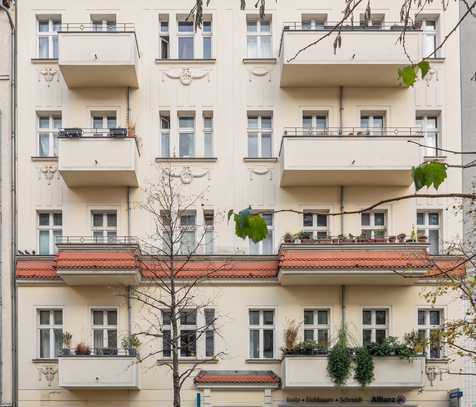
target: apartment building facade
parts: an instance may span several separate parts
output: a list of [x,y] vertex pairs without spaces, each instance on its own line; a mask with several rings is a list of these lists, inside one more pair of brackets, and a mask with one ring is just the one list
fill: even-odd
[[[203,25],[196,31],[188,18],[192,1],[133,2],[76,2],[23,0],[18,6],[19,25],[18,42],[19,143],[18,148],[18,255],[17,265],[19,336],[19,405],[69,405],[78,402],[132,405],[172,404],[171,385],[166,354],[137,365],[133,356],[118,355],[121,338],[140,329],[148,318],[139,304],[126,302],[124,285],[137,284],[153,290],[143,246],[153,231],[153,223],[141,205],[148,197],[148,189],[165,170],[186,195],[203,194],[180,218],[192,247],[201,232],[207,235],[193,263],[196,270],[226,262],[225,272],[202,286],[198,298],[214,297],[213,313],[222,316],[221,331],[189,347],[181,356],[183,367],[200,362],[200,370],[185,383],[184,404],[259,406],[264,405],[448,405],[448,390],[462,387],[461,378],[442,373],[462,367],[436,346],[411,362],[395,359],[378,362],[374,385],[362,390],[353,382],[338,390],[326,377],[326,358],[282,358],[283,335],[290,320],[300,322],[299,338],[334,341],[340,326],[346,325],[357,343],[378,342],[416,330],[428,336],[447,318],[457,318],[462,309],[454,298],[443,297],[431,308],[421,295],[429,288],[423,277],[436,263],[453,261],[445,256],[447,244],[462,239],[462,218],[451,200],[403,200],[384,204],[371,211],[338,217],[331,213],[358,210],[385,199],[414,192],[410,169],[430,158],[457,164],[458,158],[442,156],[437,148],[461,150],[459,35],[452,36],[432,60],[432,71],[412,88],[401,87],[395,72],[409,61],[396,41],[399,33],[399,10],[393,1],[382,1],[367,22],[362,7],[342,33],[342,46],[334,52],[331,37],[296,55],[297,51],[327,31],[340,18],[342,9],[332,1],[269,2],[264,19],[252,4],[241,11],[239,1],[214,1],[205,10]],[[417,59],[429,53],[458,19],[459,9],[452,4],[444,11],[435,3],[427,14],[419,14],[406,39],[407,53]],[[226,217],[227,210],[249,207],[262,213],[268,225],[268,237],[257,245],[238,238]],[[100,352],[76,357],[61,353],[63,332],[72,332],[74,346],[81,341]],[[455,168],[438,192],[461,191],[461,172]],[[182,323],[191,333],[206,315],[193,314]],[[281,244],[286,233],[298,233],[301,243]],[[224,356],[217,360],[206,360],[211,348]],[[154,343],[143,343],[141,354],[154,350]],[[395,269],[415,274],[413,279],[402,278]]]

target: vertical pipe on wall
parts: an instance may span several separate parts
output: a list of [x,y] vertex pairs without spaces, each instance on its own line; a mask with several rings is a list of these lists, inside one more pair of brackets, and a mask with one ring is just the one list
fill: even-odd
[[341,303],[341,329],[345,329],[346,321],[346,286],[342,284],[341,289],[340,297]]
[[[339,189],[340,195],[339,200],[340,198],[340,212],[343,213],[344,211],[344,186],[340,186]],[[344,216],[342,213],[340,216],[340,235],[344,235],[345,228],[344,227]]]
[[[339,86],[339,135],[343,135],[343,109],[344,111],[343,104],[343,86]],[[344,186],[340,186],[340,212],[344,212]],[[340,215],[340,235],[344,235],[344,215]]]

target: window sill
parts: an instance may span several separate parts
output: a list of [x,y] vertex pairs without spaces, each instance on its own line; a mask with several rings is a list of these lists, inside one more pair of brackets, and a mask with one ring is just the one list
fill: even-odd
[[58,59],[56,58],[32,58],[31,61],[34,64],[56,64],[58,63]]
[[424,156],[423,158],[424,162],[435,161],[441,162],[445,162],[447,158],[446,156]]
[[274,358],[272,359],[247,359],[246,358],[245,363],[250,364],[274,364],[281,363],[281,359],[278,359]]
[[33,162],[58,161],[58,157],[56,156],[47,157],[39,156],[32,156],[31,159]]
[[432,62],[440,63],[445,62],[446,58],[444,57],[435,57],[431,58],[425,58]]
[[41,363],[54,363],[54,364],[58,363],[58,359],[56,358],[50,359],[34,358],[36,359],[32,359],[32,363],[38,364]]
[[215,162],[217,161],[217,157],[189,157],[185,158],[177,157],[158,157],[154,160],[157,162],[170,162],[168,163],[179,162],[189,163],[194,162]]
[[274,163],[278,161],[278,158],[276,157],[266,157],[268,158],[262,157],[244,157],[243,160],[245,162],[272,162]]
[[426,363],[429,364],[448,364],[450,360],[447,358],[426,358]]
[[158,58],[154,60],[156,64],[214,64],[216,63],[216,59],[199,59],[201,58],[193,59],[162,59]]
[[[179,358],[179,364],[183,364],[181,365],[188,364],[218,364],[219,360],[220,359],[213,358],[215,359],[196,359],[192,358],[188,359],[184,358]],[[168,359],[161,359],[157,360],[157,364],[159,365],[168,364],[172,362],[172,359],[166,358]]]
[[243,58],[243,64],[277,64],[277,58]]

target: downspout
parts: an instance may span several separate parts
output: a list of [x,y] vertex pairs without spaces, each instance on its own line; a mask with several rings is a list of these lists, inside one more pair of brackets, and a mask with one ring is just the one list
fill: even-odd
[[9,23],[11,31],[11,43],[10,50],[11,54],[10,61],[10,117],[11,139],[10,161],[11,181],[10,199],[11,211],[11,255],[10,264],[11,316],[11,320],[12,340],[11,338],[12,378],[11,388],[12,394],[12,406],[16,407],[18,403],[18,378],[17,341],[17,308],[16,265],[17,237],[17,227],[16,204],[17,200],[16,195],[16,164],[17,150],[16,141],[17,119],[17,89],[16,85],[17,65],[17,47],[16,26],[18,17],[18,1],[16,1],[15,21],[14,22],[8,9],[0,1],[0,9],[6,13]]
[[[0,403],[3,404],[3,324],[0,320]],[[0,316],[3,316],[3,280],[0,274]],[[0,270],[3,270],[3,266],[4,262],[1,250],[2,250],[3,246],[3,236],[0,231]],[[2,140],[3,136],[2,131],[2,112],[0,109],[0,155],[3,150],[2,147]],[[3,173],[1,165],[0,166],[0,188],[3,184],[3,180],[2,177]],[[0,226],[3,231],[3,217],[0,217]],[[1,189],[0,192],[0,207],[3,196],[1,196]]]
[[[338,133],[341,137],[343,133],[343,109],[344,111],[343,102],[343,86],[339,86],[339,131]],[[340,210],[341,214],[344,210],[344,187],[342,184],[340,187]],[[344,235],[344,215],[342,214],[340,216],[340,235]]]
[[[132,306],[131,302],[132,288],[131,286],[127,286],[127,302],[128,324],[127,328],[128,330],[128,337],[130,337],[132,333]],[[129,185],[127,188],[127,235],[129,239],[131,232],[131,209],[130,200],[131,188]],[[130,118],[131,114],[130,103],[130,94],[131,90],[130,87],[127,87],[127,127],[129,132],[130,124]]]
[[347,286],[343,285],[341,287],[340,299],[341,303],[341,329],[343,330],[345,329],[346,321],[346,287]]

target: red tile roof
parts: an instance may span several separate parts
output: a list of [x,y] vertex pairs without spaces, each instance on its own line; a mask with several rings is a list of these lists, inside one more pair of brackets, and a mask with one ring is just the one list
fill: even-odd
[[[204,277],[220,279],[259,279],[272,278],[276,277],[278,270],[278,261],[274,260],[258,261],[230,260],[232,261],[192,261],[185,263],[176,263],[175,268],[178,272],[178,278],[197,278]],[[164,262],[158,262],[144,261],[142,268],[142,273],[145,278],[152,279],[155,277],[165,277],[170,273],[169,269]]]
[[55,260],[36,260],[22,261],[17,261],[16,273],[17,279],[32,280],[54,280],[59,279],[56,273]]
[[281,252],[280,259],[280,268],[293,269],[401,269],[423,269],[431,267],[431,261],[425,249],[419,250],[351,250],[286,250]]
[[194,380],[196,384],[239,384],[255,384],[280,385],[280,379],[273,371],[211,371],[201,370]]
[[69,252],[66,251],[58,253],[56,261],[58,269],[122,269],[137,269],[138,265],[136,259],[136,255],[132,252],[82,252],[74,251]]

